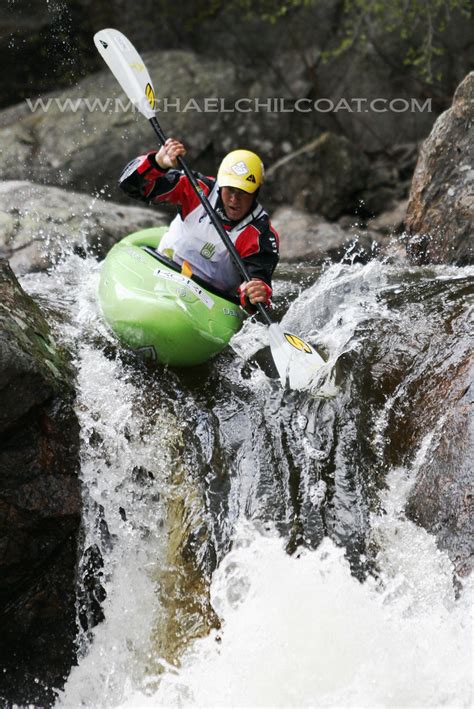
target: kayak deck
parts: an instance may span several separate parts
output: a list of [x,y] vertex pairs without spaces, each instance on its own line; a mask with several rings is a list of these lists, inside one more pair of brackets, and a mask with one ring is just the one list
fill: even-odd
[[203,363],[223,350],[242,325],[245,313],[235,301],[193,277],[189,278],[181,274],[177,265],[154,252],[168,227],[161,227],[143,230],[127,236],[113,247],[103,262],[99,288],[99,299],[104,317],[118,339],[126,345],[153,360],[176,366],[191,366]]

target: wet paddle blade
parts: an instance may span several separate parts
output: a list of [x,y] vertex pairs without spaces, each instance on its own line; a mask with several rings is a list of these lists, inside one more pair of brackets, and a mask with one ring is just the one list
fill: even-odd
[[318,372],[325,363],[322,357],[307,343],[297,336],[282,330],[280,326],[275,323],[269,326],[269,335],[271,352],[283,386],[287,384],[292,389],[304,389],[309,387],[314,380]]
[[112,72],[129,99],[133,102],[143,115],[149,119],[155,116],[155,95],[150,76],[140,56],[130,41],[120,31],[113,29],[104,29],[94,34],[94,43],[102,57]]

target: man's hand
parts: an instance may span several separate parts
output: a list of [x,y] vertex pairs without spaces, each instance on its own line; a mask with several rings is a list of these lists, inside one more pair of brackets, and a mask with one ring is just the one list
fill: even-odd
[[155,161],[160,169],[176,168],[178,164],[177,159],[178,156],[183,156],[186,154],[186,150],[183,144],[174,138],[168,138],[165,143],[155,155]]
[[245,296],[251,304],[261,303],[270,304],[270,298],[273,290],[262,280],[258,279],[253,279],[242,283],[238,290],[239,295],[241,299],[241,303],[245,303]]

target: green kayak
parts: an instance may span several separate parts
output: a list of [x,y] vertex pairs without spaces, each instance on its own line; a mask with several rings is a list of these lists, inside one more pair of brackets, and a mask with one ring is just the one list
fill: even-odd
[[196,278],[183,275],[179,266],[154,251],[168,227],[145,229],[125,237],[111,249],[102,265],[99,289],[99,299],[105,319],[119,340],[131,348],[156,361],[177,366],[193,366],[204,362],[224,349],[234,334],[240,329],[246,314],[238,303]]

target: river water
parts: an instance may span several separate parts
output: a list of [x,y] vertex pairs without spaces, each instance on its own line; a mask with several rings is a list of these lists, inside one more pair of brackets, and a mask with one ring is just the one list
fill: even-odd
[[56,703],[63,707],[472,707],[472,582],[454,583],[454,566],[428,533],[407,518],[404,509],[418,470],[428,459],[443,434],[443,417],[425,418],[416,431],[400,425],[401,417],[410,422],[408,400],[421,406],[432,385],[452,373],[470,350],[473,268],[413,268],[402,262],[336,263],[322,270],[303,265],[280,269],[275,288],[276,314],[288,328],[318,346],[329,361],[310,392],[282,392],[265,345],[265,327],[249,320],[227,351],[207,365],[190,370],[151,369],[117,346],[101,319],[96,296],[100,265],[92,258],[69,254],[50,273],[29,275],[21,281],[52,319],[58,339],[73,352],[78,384],[77,412],[82,430],[81,472],[84,501],[82,552],[78,583],[79,659]]

